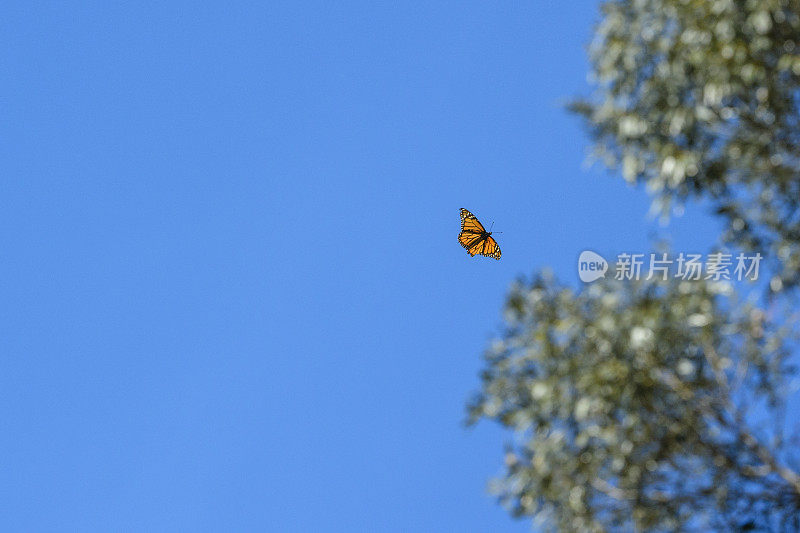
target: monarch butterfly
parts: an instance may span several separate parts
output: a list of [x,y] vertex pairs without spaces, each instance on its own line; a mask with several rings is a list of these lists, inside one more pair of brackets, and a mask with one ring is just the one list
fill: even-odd
[[460,208],[461,224],[461,231],[458,237],[459,242],[468,252],[472,256],[478,254],[499,260],[501,256],[501,252],[497,243],[491,236],[491,232],[486,231],[484,227],[472,213],[466,209]]

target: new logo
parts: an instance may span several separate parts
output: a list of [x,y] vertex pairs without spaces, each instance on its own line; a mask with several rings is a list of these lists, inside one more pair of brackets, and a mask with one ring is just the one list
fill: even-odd
[[591,282],[605,276],[605,274],[608,269],[608,262],[601,256],[593,251],[586,250],[581,253],[578,260],[578,272],[580,280],[584,282]]

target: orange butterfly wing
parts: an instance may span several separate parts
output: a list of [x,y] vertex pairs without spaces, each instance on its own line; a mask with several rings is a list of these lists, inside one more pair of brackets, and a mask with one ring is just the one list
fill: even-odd
[[473,214],[466,209],[462,208],[460,209],[461,223],[461,232],[464,233],[464,232],[481,234],[485,232],[485,228],[483,226]]
[[487,235],[484,227],[473,214],[462,207],[460,211],[461,217],[461,231],[458,237],[459,242],[468,252],[471,256],[480,255],[491,257],[499,260],[501,255],[500,249],[497,243],[491,236]]
[[459,235],[459,243],[473,256],[479,252],[485,240],[480,234],[463,233]]
[[484,242],[480,254],[488,257],[492,257],[499,260],[501,256],[501,251],[499,246],[495,240],[489,235]]
[[479,251],[478,247],[484,239],[482,235],[485,231],[485,229],[475,216],[466,209],[461,208],[460,212],[461,220],[461,231],[458,237],[459,243],[473,256]]

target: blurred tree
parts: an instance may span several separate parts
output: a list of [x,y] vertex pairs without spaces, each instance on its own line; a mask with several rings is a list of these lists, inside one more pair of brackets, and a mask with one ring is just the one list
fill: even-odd
[[615,0],[602,3],[603,16],[590,51],[596,94],[571,106],[589,123],[598,157],[633,183],[644,183],[653,194],[655,208],[668,215],[673,206],[694,197],[707,199],[727,224],[721,242],[741,250],[761,252],[767,259],[771,280],[768,312],[757,301],[741,302],[730,284],[710,281],[598,281],[574,291],[546,275],[518,282],[507,297],[506,330],[487,352],[481,390],[469,404],[470,422],[488,418],[514,430],[515,440],[507,447],[505,472],[493,487],[514,515],[533,516],[542,527],[569,531],[644,530],[800,530],[800,471],[795,442],[783,436],[787,375],[791,374],[790,298],[800,284],[800,0]]
[[597,91],[593,98],[573,103],[572,109],[585,117],[595,140],[595,155],[612,168],[618,168],[628,182],[644,182],[654,195],[654,207],[666,215],[672,205],[694,195],[707,198],[726,222],[724,241],[746,250],[770,251],[777,271],[771,287],[775,290],[800,282],[800,140],[800,0],[618,0],[602,4],[603,16],[590,51]]
[[751,408],[781,409],[783,376],[789,371],[784,331],[768,321],[765,313],[755,306],[734,302],[729,284],[694,281],[629,281],[601,280],[576,293],[543,275],[528,283],[520,282],[511,290],[506,309],[507,332],[488,350],[482,390],[470,405],[471,421],[487,417],[515,430],[518,441],[507,449],[505,477],[495,483],[495,489],[515,515],[532,515],[561,531],[735,529],[752,520],[800,532],[800,475],[787,466],[780,416],[772,429],[769,446],[754,428]]

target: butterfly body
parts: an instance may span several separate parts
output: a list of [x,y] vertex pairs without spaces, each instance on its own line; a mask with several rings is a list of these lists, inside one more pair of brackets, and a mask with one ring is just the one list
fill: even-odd
[[501,252],[498,243],[491,237],[492,232],[486,231],[484,227],[472,213],[461,207],[461,231],[458,237],[459,242],[467,251],[471,256],[480,255],[491,257],[499,260],[501,256]]

